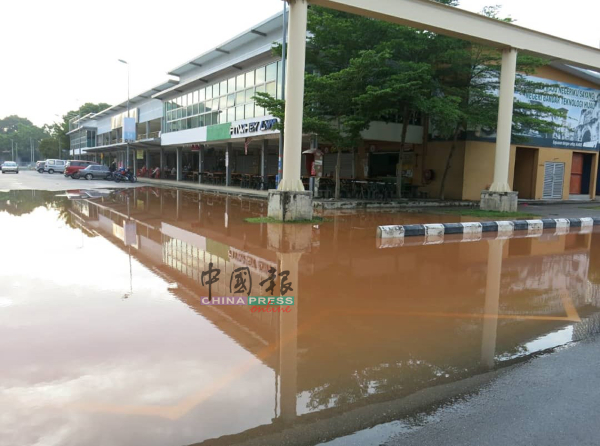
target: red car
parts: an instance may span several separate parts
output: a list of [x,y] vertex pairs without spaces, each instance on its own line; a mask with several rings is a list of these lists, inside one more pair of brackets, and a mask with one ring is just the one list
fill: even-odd
[[79,171],[85,168],[90,165],[97,165],[98,163],[90,161],[80,160],[70,160],[66,162],[64,173],[65,177],[71,177],[72,179],[76,179],[80,178]]

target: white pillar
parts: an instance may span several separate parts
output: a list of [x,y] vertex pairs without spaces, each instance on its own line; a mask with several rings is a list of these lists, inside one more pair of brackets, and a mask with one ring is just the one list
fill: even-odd
[[163,179],[164,175],[164,151],[163,147],[160,147],[159,157],[160,157],[159,161],[160,173],[160,179]]
[[300,178],[303,111],[306,42],[308,0],[290,0],[288,35],[289,42],[286,74],[287,74],[285,93],[286,99],[283,168],[283,177],[278,187],[279,191],[304,191],[304,187]]
[[231,177],[232,156],[233,153],[232,148],[232,144],[227,142],[225,155],[226,163],[226,176],[225,180],[226,186],[231,186]]
[[483,366],[489,369],[493,368],[495,364],[495,358],[500,291],[504,240],[490,240],[489,245],[486,284],[485,300],[482,339],[481,362]]
[[490,192],[510,192],[509,178],[511,138],[515,85],[517,58],[517,50],[513,49],[503,49],[500,83],[497,135],[496,141],[495,162],[493,183],[490,188]]

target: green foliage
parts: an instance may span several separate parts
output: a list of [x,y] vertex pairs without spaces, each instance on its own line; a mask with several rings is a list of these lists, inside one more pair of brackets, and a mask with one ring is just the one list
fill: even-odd
[[14,115],[0,119],[0,161],[11,160],[14,152],[15,154],[15,161],[20,161],[31,162],[31,146],[37,147],[40,140],[48,136],[47,129],[35,126],[30,120]]

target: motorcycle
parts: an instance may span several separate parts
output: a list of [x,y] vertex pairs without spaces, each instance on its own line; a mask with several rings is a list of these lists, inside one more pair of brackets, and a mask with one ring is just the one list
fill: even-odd
[[130,169],[124,170],[126,169],[121,169],[117,171],[115,171],[112,175],[112,176],[115,182],[118,183],[122,181],[128,181],[132,183],[136,182],[137,178]]

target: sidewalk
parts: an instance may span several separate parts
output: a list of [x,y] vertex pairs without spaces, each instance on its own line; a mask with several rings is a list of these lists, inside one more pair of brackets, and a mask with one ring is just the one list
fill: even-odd
[[150,184],[162,187],[173,187],[177,188],[201,191],[241,196],[264,199],[268,199],[268,192],[259,190],[229,186],[222,186],[183,181],[167,180],[153,179],[142,177],[138,177],[138,182]]

